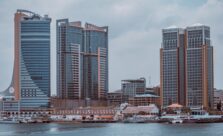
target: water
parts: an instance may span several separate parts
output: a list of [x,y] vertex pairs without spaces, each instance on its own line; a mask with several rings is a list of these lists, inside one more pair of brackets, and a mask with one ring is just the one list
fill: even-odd
[[223,123],[203,124],[161,124],[156,123],[144,124],[124,124],[120,123],[108,124],[61,124],[51,123],[49,124],[0,124],[0,136],[223,136]]

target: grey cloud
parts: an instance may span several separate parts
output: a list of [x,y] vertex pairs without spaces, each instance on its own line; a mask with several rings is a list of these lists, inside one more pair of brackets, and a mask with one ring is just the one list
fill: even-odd
[[53,18],[52,25],[52,40],[51,44],[52,68],[52,92],[55,93],[56,85],[56,64],[55,19],[65,18],[69,18],[72,21],[80,20],[93,23],[100,26],[109,25],[109,61],[110,91],[112,91],[120,88],[120,80],[127,78],[137,78],[143,76],[148,79],[151,75],[153,85],[159,85],[159,50],[161,46],[161,29],[173,25],[184,27],[199,22],[205,24],[210,25],[213,44],[215,48],[215,85],[219,88],[223,88],[221,83],[223,72],[223,62],[221,61],[223,56],[221,53],[223,40],[222,36],[223,28],[222,26],[223,22],[222,16],[223,12],[223,8],[222,1],[216,0],[211,0],[207,1],[203,0],[196,1],[193,6],[194,1],[158,0],[102,0],[96,0],[92,1],[86,0],[34,0],[30,1],[24,0],[14,0],[8,1],[4,0],[0,2],[0,17],[1,15],[0,32],[0,42],[1,46],[0,53],[4,55],[0,59],[1,70],[0,68],[0,82],[1,90],[7,87],[11,79],[13,61],[12,57],[6,57],[9,56],[13,56],[13,16],[16,9],[21,8],[32,10],[42,15],[47,14]]

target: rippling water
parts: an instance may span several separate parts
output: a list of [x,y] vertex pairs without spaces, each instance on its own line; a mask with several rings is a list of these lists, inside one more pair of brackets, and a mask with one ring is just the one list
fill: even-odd
[[223,123],[205,124],[175,124],[177,125],[169,124],[160,124],[156,123],[146,124],[124,124],[120,123],[108,124],[61,124],[51,123],[49,124],[0,124],[0,136],[56,136],[54,135],[63,136],[223,136]]

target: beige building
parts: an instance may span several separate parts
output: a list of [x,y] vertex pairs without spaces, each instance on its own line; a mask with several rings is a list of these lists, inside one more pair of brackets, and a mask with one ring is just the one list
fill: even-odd
[[223,105],[223,90],[221,90],[215,89],[214,92],[214,109],[217,109],[217,105],[220,101]]

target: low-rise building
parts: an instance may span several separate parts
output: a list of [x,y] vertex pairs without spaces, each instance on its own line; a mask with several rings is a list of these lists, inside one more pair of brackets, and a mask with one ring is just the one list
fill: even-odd
[[150,104],[155,104],[158,106],[162,105],[161,104],[160,92],[160,88],[159,86],[146,88],[146,79],[144,78],[140,78],[138,79],[134,79],[122,80],[121,86],[121,90],[113,91],[115,92],[109,92],[107,96],[108,104],[117,106],[121,104],[122,103],[128,103],[135,106],[146,106]]
[[221,90],[215,89],[214,92],[214,109],[217,109],[217,106],[220,102],[221,104],[221,110],[223,106],[223,90]]
[[33,117],[46,116],[50,114],[51,112],[50,108],[38,108],[26,109],[22,109],[20,105],[21,102],[14,99],[14,96],[1,96],[0,101],[0,112],[1,116],[5,116],[6,117],[10,116],[19,117],[17,116],[22,117]]
[[147,106],[129,106],[125,108],[122,112],[124,115],[125,116],[129,116],[142,114],[153,115],[158,115],[159,113],[159,109],[155,104],[151,104]]
[[118,91],[111,92],[110,91],[107,95],[108,104],[111,105],[116,105],[114,106],[119,105],[123,102],[123,92],[120,90],[116,90]]
[[158,86],[154,86],[156,87],[150,87],[146,88],[145,93],[148,94],[152,94],[160,96],[161,92],[160,91],[160,87]]
[[121,90],[122,90],[124,95],[126,95],[130,97],[134,97],[137,94],[144,94],[146,89],[146,80],[145,78],[142,78],[138,79],[134,79],[122,80],[121,87],[122,87]]
[[3,96],[5,97],[1,97],[0,101],[1,105],[0,103],[0,108],[1,112],[5,113],[3,112],[9,112],[14,113],[15,111],[15,113],[20,111],[20,102],[15,100],[13,96]]
[[135,95],[135,97],[131,97],[128,99],[128,103],[135,106],[147,106],[151,104],[156,104],[154,105],[160,106],[160,100],[159,96],[152,94],[141,94],[139,95]]
[[67,109],[55,109],[52,111],[52,115],[83,115],[81,116],[87,115],[85,116],[90,115],[113,115],[117,112],[116,111],[114,108],[110,107],[93,107],[89,108],[83,108]]
[[105,100],[93,100],[87,99],[85,100],[81,99],[77,100],[79,99],[62,99],[54,97],[52,97],[50,101],[51,103],[51,108],[60,109],[75,109],[79,107],[103,107],[107,106],[107,101]]

